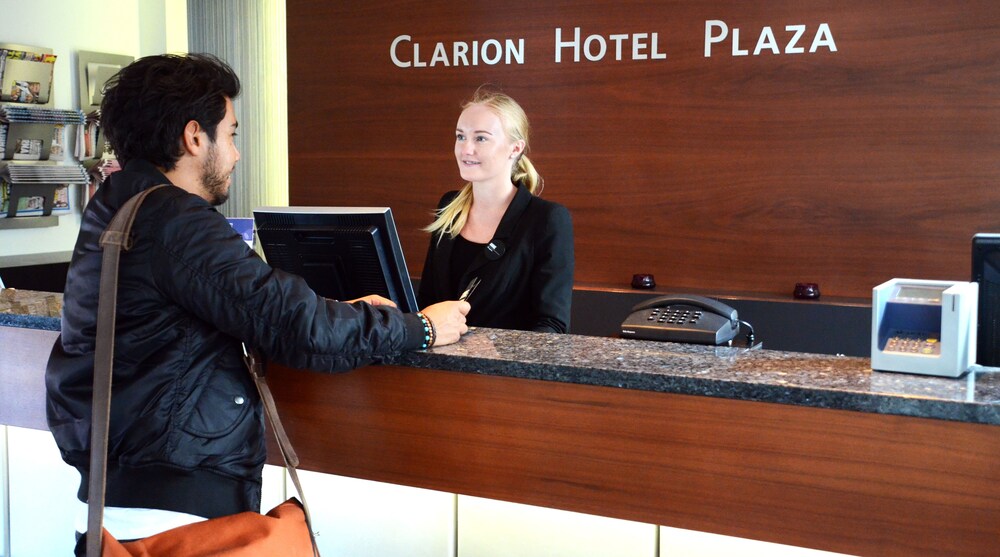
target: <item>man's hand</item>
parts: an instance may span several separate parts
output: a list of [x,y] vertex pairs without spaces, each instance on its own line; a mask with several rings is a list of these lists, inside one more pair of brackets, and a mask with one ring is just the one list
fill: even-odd
[[422,310],[423,315],[430,321],[435,330],[436,337],[433,346],[441,346],[457,342],[468,330],[465,317],[471,308],[470,303],[463,301],[446,301],[429,306]]
[[396,307],[396,304],[391,300],[376,294],[371,294],[366,296],[345,302],[346,303],[365,302],[374,306],[383,306]]

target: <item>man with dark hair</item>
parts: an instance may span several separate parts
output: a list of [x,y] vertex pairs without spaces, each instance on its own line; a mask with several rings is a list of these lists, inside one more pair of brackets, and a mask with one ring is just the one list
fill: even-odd
[[[348,370],[402,351],[428,347],[423,328],[433,326],[436,346],[456,342],[466,330],[467,302],[443,302],[415,314],[401,314],[389,300],[374,295],[348,303],[318,297],[300,278],[267,266],[213,207],[227,200],[233,170],[240,156],[234,142],[237,125],[232,102],[240,90],[239,79],[225,63],[209,55],[143,57],[122,70],[108,84],[102,104],[102,128],[124,166],[101,187],[86,208],[67,277],[61,335],[53,347],[46,374],[48,423],[65,461],[81,471],[80,501],[88,499],[91,404],[101,253],[98,239],[118,209],[135,194],[159,184],[169,184],[147,196],[132,228],[133,248],[121,255],[104,526],[119,540],[145,537],[182,524],[259,508],[265,448],[262,408],[252,380],[243,363],[241,342],[256,347],[270,360],[294,367],[325,371]],[[77,531],[86,532],[86,508],[83,504]]]

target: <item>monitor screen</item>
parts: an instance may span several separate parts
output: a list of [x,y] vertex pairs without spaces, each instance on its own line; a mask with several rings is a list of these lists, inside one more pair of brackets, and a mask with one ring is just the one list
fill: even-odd
[[974,235],[972,249],[972,281],[979,283],[978,333],[977,342],[977,364],[988,366],[1000,366],[1000,234],[981,233]]
[[253,210],[258,239],[267,262],[274,267],[303,277],[309,286],[320,295],[337,300],[350,300],[370,294],[379,294],[394,301],[402,312],[418,312],[415,296],[390,208],[384,207],[263,207]]

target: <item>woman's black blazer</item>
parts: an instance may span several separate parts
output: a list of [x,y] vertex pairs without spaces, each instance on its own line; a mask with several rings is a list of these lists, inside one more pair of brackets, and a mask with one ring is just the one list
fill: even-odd
[[[482,282],[467,300],[472,306],[466,320],[470,326],[475,326],[566,333],[569,329],[574,267],[574,252],[572,222],[569,211],[561,205],[532,195],[525,187],[519,185],[514,198],[501,220],[493,239],[465,272],[459,284],[462,290],[475,277]],[[457,299],[462,292],[449,291],[450,256],[454,240],[447,235],[432,234],[419,287],[418,301],[421,308],[440,301]],[[459,192],[451,190],[441,198],[438,210],[448,204]]]

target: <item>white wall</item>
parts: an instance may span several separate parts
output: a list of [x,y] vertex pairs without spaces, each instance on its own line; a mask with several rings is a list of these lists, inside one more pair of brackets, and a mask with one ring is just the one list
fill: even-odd
[[10,506],[9,499],[9,480],[8,467],[7,426],[0,425],[0,556],[10,556],[10,551],[9,532],[10,528],[9,523]]
[[[79,109],[76,52],[82,50],[128,55],[136,57],[168,51],[186,51],[186,0],[47,0],[41,3],[26,2],[22,0],[0,0],[0,42],[38,46],[50,48],[57,57],[53,80],[53,109]],[[72,191],[71,202],[75,209],[73,213],[59,217],[59,226],[51,228],[0,230],[0,257],[72,251],[80,225],[79,191]]]
[[62,461],[50,432],[6,426],[8,459],[5,481],[8,489],[9,508],[8,529],[5,534],[10,553],[0,553],[11,557],[72,555],[75,542],[74,524],[79,503],[75,497],[80,481],[80,473]]

